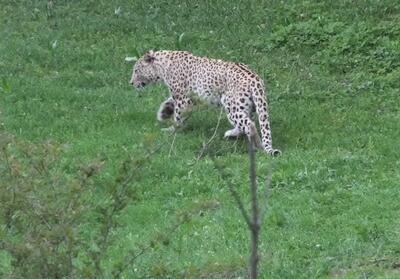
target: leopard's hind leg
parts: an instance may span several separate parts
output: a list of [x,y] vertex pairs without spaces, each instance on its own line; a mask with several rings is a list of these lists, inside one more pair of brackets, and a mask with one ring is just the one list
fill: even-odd
[[258,148],[262,148],[262,144],[255,125],[251,118],[252,107],[250,102],[246,103],[241,103],[236,100],[232,97],[233,93],[229,95],[222,98],[222,102],[227,112],[228,120],[234,127],[233,129],[226,131],[224,137],[236,137],[245,134],[249,139],[249,141],[252,136],[255,141],[255,146]]

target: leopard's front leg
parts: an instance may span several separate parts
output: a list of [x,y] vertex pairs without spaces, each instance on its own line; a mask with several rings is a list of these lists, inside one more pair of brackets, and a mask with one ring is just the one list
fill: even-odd
[[165,121],[171,118],[174,114],[175,102],[173,98],[171,97],[170,97],[162,103],[161,104],[157,113],[157,120],[161,122]]
[[177,92],[173,92],[172,96],[175,102],[174,115],[174,119],[175,123],[177,126],[181,126],[184,122],[183,113],[188,112],[191,108],[193,104],[193,102],[190,98],[186,93],[186,92],[179,91]]
[[186,90],[175,90],[171,89],[171,92],[172,98],[174,102],[174,125],[168,128],[167,128],[163,130],[169,131],[173,131],[177,128],[181,127],[183,124],[185,119],[184,118],[184,113],[189,111],[191,108],[193,104],[193,102],[188,95]]

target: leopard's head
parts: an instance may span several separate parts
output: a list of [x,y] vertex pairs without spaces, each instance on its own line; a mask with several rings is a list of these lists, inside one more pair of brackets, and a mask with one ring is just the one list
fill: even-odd
[[130,84],[137,88],[142,88],[148,84],[156,82],[160,80],[155,63],[156,58],[153,51],[148,51],[145,55],[138,59],[133,68],[132,79],[131,77]]

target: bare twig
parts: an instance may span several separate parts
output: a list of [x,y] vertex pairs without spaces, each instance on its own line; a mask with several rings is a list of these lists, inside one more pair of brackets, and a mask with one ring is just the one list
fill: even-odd
[[[256,166],[255,151],[257,142],[256,134],[252,134],[249,139],[249,171],[250,185],[249,183],[251,198],[251,216],[246,210],[243,202],[232,184],[228,181],[228,188],[234,199],[249,229],[251,237],[251,254],[249,264],[250,279],[257,279],[257,274],[259,258],[258,252],[259,234],[261,227],[261,221],[264,217],[267,207],[268,194],[271,177],[271,171],[268,176],[265,185],[265,206],[260,209],[258,204],[257,193],[257,185]],[[226,180],[227,175],[225,174],[223,169],[216,163],[213,157],[211,157],[215,166],[222,178]]]
[[207,145],[209,145],[215,137],[218,129],[219,127],[223,112],[224,108],[222,107],[221,106],[220,113],[218,119],[217,124],[215,128],[214,132],[212,136],[207,143]]
[[239,138],[240,137],[236,137],[234,144],[234,153],[237,153],[237,145]]
[[[6,147],[4,147],[3,149],[2,147],[2,152],[4,155],[6,163],[10,178],[14,177],[11,165]],[[15,187],[12,187],[12,202],[13,208],[15,205],[16,195],[16,191]],[[9,215],[7,212],[7,227],[10,227],[12,223],[11,212],[10,210]]]
[[[248,227],[251,228],[251,220],[249,214],[247,213],[243,203],[233,184],[229,182],[227,182],[228,188],[235,201],[237,204],[242,215],[245,220]],[[211,157],[212,161],[213,159],[214,164],[220,175],[225,181],[227,176],[227,175],[221,167],[219,167],[215,161],[215,158]]]
[[260,227],[259,218],[259,211],[257,197],[257,187],[256,174],[255,151],[255,146],[256,142],[254,136],[255,135],[251,135],[249,143],[249,153],[250,167],[249,171],[250,175],[250,186],[252,210],[252,219],[250,228],[251,236],[251,246],[250,269],[250,279],[257,279],[257,267],[259,259],[258,254],[258,244]]
[[[141,166],[139,165],[133,169],[128,177],[122,182],[120,186],[123,187],[127,186],[129,182],[131,182],[135,175],[137,170],[140,169]],[[156,153],[160,150],[161,150],[164,145],[165,144],[161,144],[153,150],[147,153],[147,155],[141,160],[146,161]]]
[[169,159],[171,156],[172,150],[175,142],[176,136],[176,129],[173,134],[173,140],[171,144],[168,156]]
[[[130,258],[126,260],[126,262],[117,270],[113,276],[113,278],[118,279],[116,278],[121,278],[122,273],[130,266],[135,262],[135,260],[144,254],[153,247],[154,247],[154,240],[151,240],[144,246],[138,251],[135,253],[130,254]],[[168,235],[172,235],[180,226],[189,221],[185,219],[175,224],[169,228],[167,230]]]
[[262,208],[260,208],[260,226],[261,226],[265,218],[265,215],[267,211],[268,206],[269,192],[272,177],[272,173],[273,167],[271,167],[269,172],[265,180],[264,187],[264,200],[265,200]]
[[13,175],[13,173],[9,158],[8,153],[5,147],[3,148],[2,149],[4,156],[7,168],[9,172],[10,177],[14,176]]
[[[130,252],[125,258],[123,264],[119,266],[117,270],[113,274],[113,278],[116,279],[120,278],[125,270],[135,262],[135,260],[144,254],[152,248],[153,248],[155,244],[163,242],[163,240],[156,237],[150,240],[136,252]],[[166,240],[169,241],[175,234],[178,229],[183,225],[190,222],[197,214],[203,210],[209,210],[215,207],[209,207],[205,206],[207,207],[202,207],[191,212],[186,213],[182,216],[178,217],[173,224],[168,227],[164,230],[165,232]]]
[[208,149],[211,143],[214,139],[217,133],[219,127],[223,112],[224,108],[222,107],[221,106],[220,113],[218,119],[217,124],[214,130],[213,134],[209,140],[205,143],[203,143],[203,146],[198,155],[196,158],[195,163],[194,161],[193,165],[199,161],[204,155]]

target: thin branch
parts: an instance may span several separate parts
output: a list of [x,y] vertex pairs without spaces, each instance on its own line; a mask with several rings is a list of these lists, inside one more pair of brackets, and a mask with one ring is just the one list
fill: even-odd
[[250,279],[257,279],[257,267],[259,259],[258,254],[258,245],[260,225],[259,222],[259,211],[257,199],[257,188],[256,173],[255,150],[255,138],[254,134],[250,136],[249,145],[249,156],[250,166],[249,170],[250,182],[251,202],[252,208],[252,217],[250,230],[251,234],[251,246],[250,269]]
[[[132,256],[128,259],[126,261],[118,270],[114,275],[113,273],[113,278],[116,279],[120,278],[123,272],[131,265],[135,262],[135,260],[144,254],[149,250],[154,247],[154,243],[160,241],[152,239],[143,247],[137,252],[135,253],[131,253]],[[175,233],[180,226],[191,221],[191,217],[195,214],[191,214],[190,218],[183,218],[174,224],[167,228],[166,229],[166,233],[168,237],[169,237]]]
[[250,185],[251,200],[252,208],[252,223],[253,229],[257,229],[256,228],[255,226],[259,226],[259,220],[258,222],[259,213],[257,197],[257,186],[258,188],[257,181],[256,173],[255,152],[255,141],[254,136],[253,134],[250,138],[249,145],[249,160],[250,165],[249,169]]
[[216,136],[221,120],[224,108],[222,107],[221,106],[220,113],[218,119],[217,124],[214,130],[213,134],[209,140],[208,139],[207,143],[203,143],[203,146],[199,153],[199,154],[196,158],[195,163],[194,161],[193,165],[199,161],[204,155],[207,150],[208,150],[209,146]]
[[10,177],[12,177],[13,176],[12,169],[9,159],[7,151],[5,147],[3,148],[2,149],[5,159],[6,163],[9,173]]
[[222,114],[224,109],[225,108],[221,107],[220,112],[218,119],[217,124],[215,128],[214,132],[212,136],[207,143],[207,145],[209,145],[215,137],[220,124],[221,118],[222,118]]
[[173,140],[171,144],[168,156],[169,159],[171,156],[172,150],[175,142],[176,136],[176,129],[173,134],[174,134]]
[[[10,179],[13,178],[13,173],[10,161],[9,160],[8,152],[5,147],[2,148],[2,152],[4,155],[5,159],[8,170],[9,171]],[[15,187],[11,187],[12,189],[12,207],[16,206],[15,205],[16,197],[16,191]],[[7,227],[11,227],[12,221],[11,215],[12,213],[10,212],[8,213],[7,214]]]
[[244,205],[238,194],[231,183],[228,184],[228,189],[229,189],[237,204],[242,215],[245,220],[248,227],[250,229],[252,228],[252,224],[249,216],[244,207]]
[[[249,164],[249,180],[250,178],[249,188],[251,196],[251,216],[246,212],[243,202],[238,194],[232,184],[228,182],[228,188],[235,200],[242,215],[245,220],[250,232],[251,240],[251,253],[249,261],[249,274],[251,279],[256,279],[258,275],[258,267],[259,257],[258,253],[259,237],[261,226],[260,216],[264,216],[266,209],[267,202],[260,211],[257,198],[257,189],[256,160],[256,156],[255,152],[257,143],[256,134],[253,132],[249,138],[248,144]],[[224,173],[223,169],[217,165],[214,158],[210,156],[213,161],[216,168],[219,172],[222,178],[226,180],[227,175]],[[265,198],[268,199],[269,183],[271,179],[271,171],[267,178],[265,188]]]
[[[241,213],[246,222],[246,223],[250,230],[252,225],[251,223],[251,220],[249,214],[247,213],[242,200],[232,184],[233,183],[227,182],[228,188],[230,192],[238,206]],[[225,180],[227,179],[225,179],[227,176],[222,168],[218,166],[216,162],[214,157],[210,157],[214,163],[214,165],[222,178]]]
[[[128,177],[122,182],[120,186],[123,187],[127,186],[130,181],[134,178],[135,172],[136,171],[141,168],[141,165],[138,165],[133,169]],[[160,150],[161,150],[164,145],[165,144],[160,144],[160,145],[150,152],[148,152],[146,156],[142,159],[145,161],[147,160],[156,153]]]
[[264,187],[264,197],[265,201],[262,208],[260,210],[260,226],[262,225],[263,221],[264,221],[268,206],[269,192],[272,177],[272,173],[273,167],[271,167],[269,172],[265,180]]

